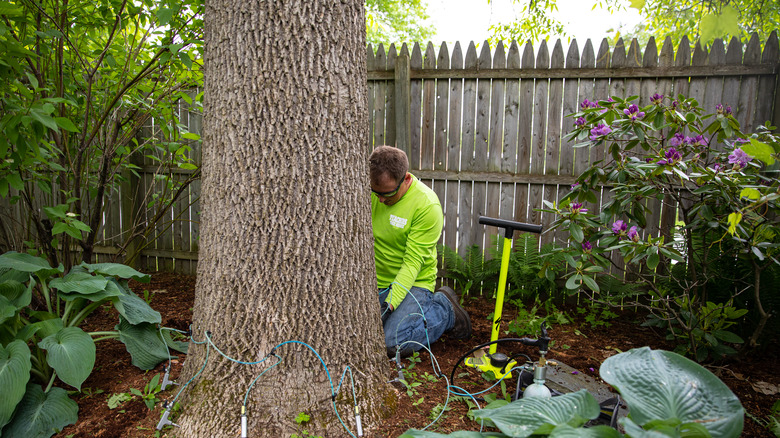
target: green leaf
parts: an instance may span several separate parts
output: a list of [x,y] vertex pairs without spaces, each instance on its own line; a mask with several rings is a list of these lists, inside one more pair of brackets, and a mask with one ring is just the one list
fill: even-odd
[[0,345],[0,388],[2,388],[2,395],[0,398],[0,428],[7,424],[10,420],[18,403],[23,399],[25,392],[25,387],[30,378],[31,362],[31,354],[25,342],[18,340],[9,343],[6,348]]
[[595,398],[584,389],[574,393],[569,393],[549,399],[531,398],[520,399],[497,409],[475,411],[474,416],[477,421],[481,419],[489,419],[504,433],[510,436],[522,438],[530,436],[542,427],[568,424],[574,426],[581,426],[588,420],[597,418],[600,412],[599,405]]
[[136,295],[130,290],[120,286],[122,293],[113,299],[114,306],[121,315],[131,324],[149,323],[156,324],[161,323],[161,317],[160,313],[151,308],[145,301]]
[[49,284],[51,288],[56,289],[65,294],[73,292],[83,295],[88,295],[104,291],[107,287],[108,279],[101,276],[97,276],[81,271],[72,270],[65,277],[53,279]]
[[738,22],[739,14],[737,10],[732,5],[727,5],[722,8],[719,14],[713,13],[704,15],[701,19],[699,29],[700,27],[701,38],[704,42],[708,42],[717,38],[723,38],[729,35],[734,36],[738,36],[740,31]]
[[64,382],[80,390],[82,384],[90,375],[94,366],[96,354],[96,348],[91,336],[78,327],[66,327],[58,332],[43,339],[37,346],[48,351],[47,362],[57,373],[58,377]]
[[773,157],[774,149],[770,145],[761,142],[753,138],[751,138],[749,143],[742,144],[740,147],[746,154],[763,162],[771,166],[775,161]]
[[601,425],[587,428],[576,428],[567,424],[563,424],[555,427],[548,437],[551,438],[621,438],[624,436],[615,429],[605,425]]
[[647,258],[647,262],[646,262],[649,269],[654,270],[655,270],[658,265],[660,261],[660,258],[658,253],[651,253]]
[[500,438],[509,438],[507,435],[494,432],[489,432],[483,433],[471,431],[458,431],[451,434],[441,434],[433,432],[410,429],[397,438],[439,438],[443,437],[456,438],[485,438],[489,437]]
[[3,436],[12,437],[39,438],[48,438],[55,434],[68,425],[73,424],[77,421],[78,406],[76,402],[68,398],[66,390],[54,386],[48,393],[44,393],[40,386],[32,383],[27,385],[26,392],[11,423],[3,429]]
[[739,344],[744,343],[744,340],[739,336],[732,332],[724,330],[716,330],[712,332],[712,335],[721,340],[725,342],[734,343]]
[[593,278],[589,276],[584,276],[582,277],[584,284],[588,287],[594,292],[599,292],[600,290],[598,285],[594,278]]
[[82,264],[89,272],[99,274],[106,276],[116,277],[124,279],[131,279],[145,283],[150,283],[151,276],[147,274],[144,274],[124,264],[112,263],[98,263],[94,264]]
[[571,222],[569,228],[569,233],[570,231],[572,237],[575,241],[580,243],[582,242],[584,238],[584,234],[582,229],[577,223],[573,222]]
[[133,364],[139,368],[145,370],[153,369],[159,363],[169,358],[167,349],[160,336],[159,331],[153,324],[147,323],[143,323],[135,325],[130,324],[126,319],[120,316],[120,322],[115,328],[120,334],[119,340],[124,343],[128,352],[131,354]]
[[755,200],[760,199],[761,195],[759,191],[755,189],[751,188],[744,188],[740,193],[740,198],[747,198],[753,200]]
[[691,360],[672,352],[641,347],[608,358],[601,364],[600,373],[602,379],[617,389],[631,409],[631,417],[637,424],[642,425],[654,420],[676,418],[684,423],[695,422],[702,424],[715,436],[726,438],[740,436],[743,427],[744,411],[738,399],[725,384],[709,371]]
[[24,253],[8,252],[0,256],[0,268],[12,269],[18,271],[36,274],[42,278],[47,278],[54,274],[64,272],[64,268],[61,264],[56,268],[52,268],[46,260]]
[[63,129],[70,132],[80,132],[79,130],[71,120],[67,118],[63,117],[55,117],[55,121],[57,125],[58,126]]
[[579,288],[580,286],[580,281],[581,277],[579,274],[575,274],[570,277],[569,278],[566,283],[566,288],[570,290],[575,290]]
[[728,222],[729,226],[728,228],[728,232],[733,236],[736,231],[736,227],[742,219],[742,215],[743,214],[734,212],[735,213],[730,213],[728,217]]

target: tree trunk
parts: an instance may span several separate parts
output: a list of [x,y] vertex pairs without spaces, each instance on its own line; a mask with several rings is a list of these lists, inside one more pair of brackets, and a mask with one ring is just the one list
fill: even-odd
[[[379,314],[373,258],[367,166],[367,114],[364,13],[362,0],[336,2],[303,0],[287,2],[213,0],[205,3],[205,93],[201,236],[193,327],[193,340],[180,383],[191,380],[182,399],[179,437],[238,436],[242,403],[247,391],[248,436],[282,437],[301,432],[294,419],[303,412],[312,418],[304,427],[311,434],[327,436],[357,435],[349,372],[343,376],[346,366],[351,369],[364,429],[378,423],[395,400],[387,381],[387,363]],[[225,355],[244,362],[260,361],[273,353],[282,359],[277,367],[275,356],[256,366],[230,361]],[[332,394],[344,377],[336,402],[338,417],[333,410]],[[205,339],[208,330],[213,346]]]

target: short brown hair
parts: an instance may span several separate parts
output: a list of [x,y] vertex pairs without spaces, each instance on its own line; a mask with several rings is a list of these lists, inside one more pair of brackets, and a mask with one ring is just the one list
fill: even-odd
[[408,170],[408,159],[404,151],[392,146],[383,145],[376,148],[369,157],[369,175],[371,180],[375,181],[383,174],[387,174],[392,177],[395,181],[399,181],[405,177]]

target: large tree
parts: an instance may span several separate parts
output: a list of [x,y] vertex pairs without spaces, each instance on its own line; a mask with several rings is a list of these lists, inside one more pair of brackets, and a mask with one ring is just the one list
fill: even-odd
[[[332,399],[347,365],[354,379],[364,428],[377,423],[391,388],[386,384],[384,348],[376,294],[367,171],[367,114],[364,9],[361,0],[346,0],[339,2],[302,0],[285,2],[215,0],[206,2],[204,74],[205,78],[201,239],[191,344],[182,379],[189,384],[182,400],[181,434],[188,437],[236,436],[242,403],[246,396],[249,436],[289,436],[295,430],[297,414],[306,413],[311,419],[307,431],[326,436],[347,436],[340,419],[356,434],[350,372],[345,375],[334,405]],[[227,358],[245,362],[264,362],[251,366]]]

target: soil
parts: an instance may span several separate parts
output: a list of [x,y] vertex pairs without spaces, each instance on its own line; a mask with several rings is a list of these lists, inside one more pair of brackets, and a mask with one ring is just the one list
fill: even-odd
[[[171,435],[165,432],[159,433],[155,429],[163,410],[159,403],[151,411],[137,395],[111,409],[107,403],[112,394],[130,393],[131,387],[142,390],[155,375],[163,373],[164,363],[145,373],[132,365],[130,356],[119,341],[110,340],[98,343],[95,369],[83,386],[83,392],[72,396],[79,405],[78,422],[66,428],[55,437],[139,438]],[[619,352],[642,346],[670,350],[675,347],[650,329],[638,326],[639,316],[631,311],[620,311],[609,327],[592,328],[577,311],[575,303],[569,308],[561,308],[575,321],[565,325],[555,325],[549,336],[554,340],[547,358],[559,361],[574,368],[584,375],[598,379],[599,366],[606,358]],[[773,437],[772,433],[756,421],[766,419],[778,397],[777,390],[780,380],[774,369],[780,352],[775,343],[766,353],[735,362],[707,367],[725,382],[738,397],[746,411],[744,437]],[[430,424],[435,417],[431,412],[442,407],[447,399],[445,379],[439,377],[415,387],[416,392],[410,397],[400,383],[393,384],[398,390],[398,412],[374,430],[364,432],[366,438],[397,437],[410,428],[422,429]],[[144,290],[150,291],[152,307],[161,313],[163,326],[186,330],[191,319],[196,277],[164,273],[154,273],[150,284],[130,284],[136,293],[143,297]],[[456,362],[473,347],[490,339],[490,323],[486,317],[494,311],[492,299],[467,299],[464,306],[472,317],[473,335],[470,340],[451,340],[445,336],[432,345],[432,351],[445,375],[449,376]],[[457,430],[479,430],[479,425],[467,417],[468,406],[462,401],[451,401],[439,419],[426,429],[440,433],[450,433]],[[113,329],[117,319],[114,309],[107,306],[93,313],[84,327],[89,330]],[[462,376],[467,370],[461,366],[456,373],[456,385],[484,389],[491,385],[479,376]],[[423,352],[410,371],[415,373],[419,382],[433,374],[429,353]],[[524,352],[536,360],[539,351],[532,347],[513,347],[513,352]],[[172,363],[171,380],[175,380],[180,372],[184,355]],[[514,319],[516,310],[510,305],[504,305],[504,319]],[[398,376],[394,362],[388,361],[388,380]],[[173,397],[175,388],[158,394],[161,399]],[[507,392],[513,393],[515,378],[507,386]],[[412,364],[404,359],[405,367]]]

